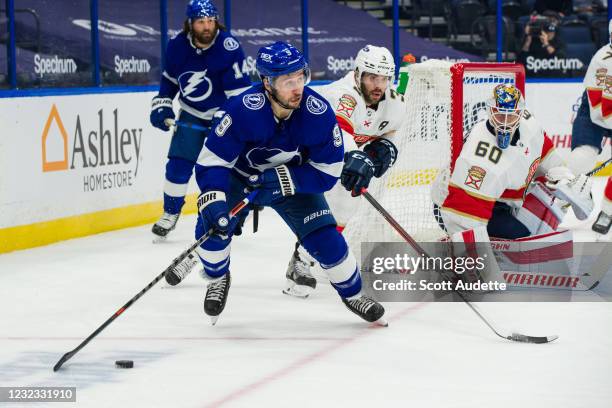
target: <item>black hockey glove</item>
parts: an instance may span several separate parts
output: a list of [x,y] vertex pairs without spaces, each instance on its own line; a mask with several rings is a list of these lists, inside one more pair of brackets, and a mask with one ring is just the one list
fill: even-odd
[[343,169],[341,175],[341,184],[345,187],[347,191],[351,191],[351,195],[355,197],[361,194],[362,188],[367,188],[371,179],[375,173],[375,166],[374,164],[367,154],[359,150],[353,150],[355,151],[345,152],[344,163]]
[[379,138],[366,145],[363,150],[373,161],[375,168],[374,176],[378,178],[380,177],[395,163],[398,153],[396,146],[390,141],[386,139]]

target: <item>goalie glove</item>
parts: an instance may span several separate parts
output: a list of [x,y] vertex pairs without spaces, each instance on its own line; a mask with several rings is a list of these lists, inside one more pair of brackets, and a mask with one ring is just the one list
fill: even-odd
[[379,138],[366,145],[363,150],[371,159],[374,164],[375,168],[374,176],[378,178],[380,177],[395,163],[398,153],[397,147],[390,141],[383,138]]
[[551,191],[557,197],[567,202],[571,205],[575,215],[580,220],[586,220],[594,208],[594,204],[591,193],[592,181],[590,178],[583,174],[569,181],[556,183],[556,188]]
[[574,173],[568,168],[564,166],[558,166],[550,169],[545,176],[545,184],[548,189],[552,191],[556,190],[560,185],[567,184],[572,181],[575,177]]

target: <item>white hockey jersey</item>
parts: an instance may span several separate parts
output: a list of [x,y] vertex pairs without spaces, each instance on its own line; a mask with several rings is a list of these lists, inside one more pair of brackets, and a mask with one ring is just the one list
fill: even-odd
[[[346,137],[347,132],[359,147],[372,140],[392,131],[398,131],[401,127],[406,114],[406,105],[404,101],[404,96],[398,93],[389,86],[386,90],[384,96],[378,104],[376,109],[367,107],[360,90],[355,83],[354,72],[350,71],[341,79],[316,90],[326,98],[335,111],[338,122],[345,135],[345,141],[350,138]],[[351,144],[347,143],[345,150],[349,151]]]
[[[434,202],[440,206],[445,225],[450,234],[460,231],[486,225],[491,217],[494,204],[498,201],[505,203],[517,209],[523,205],[526,189],[535,178],[545,175],[550,168],[563,165],[563,160],[556,152],[550,139],[529,112],[525,110],[519,127],[510,146],[503,150],[497,147],[494,130],[487,120],[476,123],[464,144],[448,183],[447,195],[436,199],[433,193]],[[445,189],[438,184],[445,182],[439,177],[432,188]]]
[[590,63],[584,79],[584,83],[589,101],[590,117],[593,123],[608,129],[612,129],[612,46],[608,44],[598,50],[592,59]]

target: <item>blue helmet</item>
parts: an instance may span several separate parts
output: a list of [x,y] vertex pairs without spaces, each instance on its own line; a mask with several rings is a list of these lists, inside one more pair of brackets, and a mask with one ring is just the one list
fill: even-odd
[[308,72],[308,65],[302,53],[289,43],[279,41],[270,45],[260,48],[257,56],[256,67],[260,77],[274,77],[291,73],[303,69]]
[[524,109],[524,102],[521,92],[515,85],[509,84],[498,84],[493,91],[493,97],[488,101],[489,115],[489,119],[496,132],[497,144],[499,148],[504,149],[508,147],[512,137],[519,126],[521,117]]
[[187,6],[186,11],[186,16],[192,20],[206,17],[219,19],[219,13],[217,9],[214,5],[210,0],[190,0]]

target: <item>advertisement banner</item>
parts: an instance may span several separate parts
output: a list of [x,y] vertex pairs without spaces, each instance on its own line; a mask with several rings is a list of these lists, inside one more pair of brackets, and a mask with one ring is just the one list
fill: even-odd
[[0,142],[0,228],[22,225],[142,203],[161,200],[167,151],[171,136],[170,132],[163,133],[149,125],[150,93],[133,93],[42,97],[36,98],[0,99],[1,124],[4,134]]

